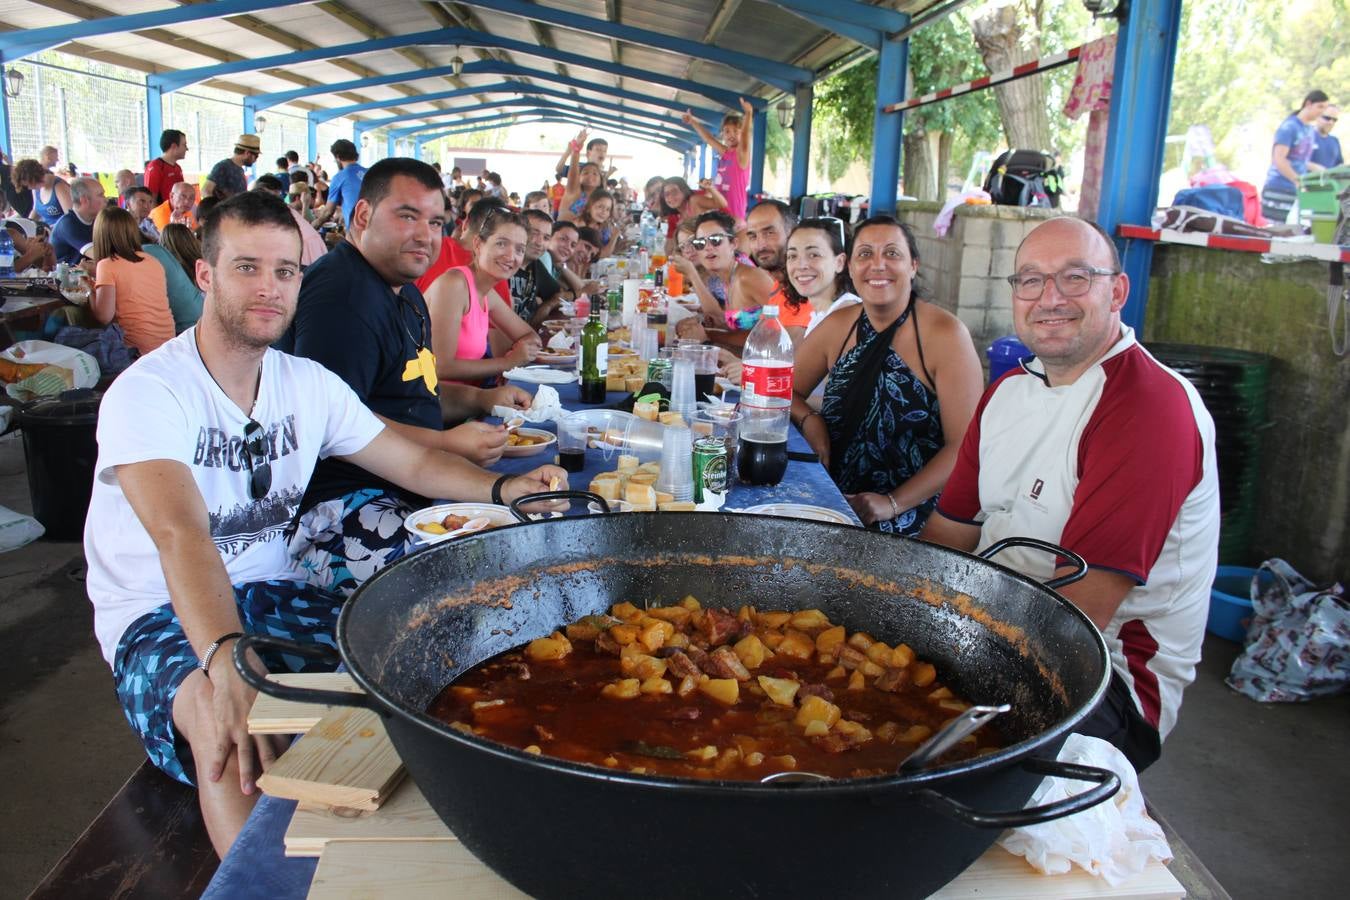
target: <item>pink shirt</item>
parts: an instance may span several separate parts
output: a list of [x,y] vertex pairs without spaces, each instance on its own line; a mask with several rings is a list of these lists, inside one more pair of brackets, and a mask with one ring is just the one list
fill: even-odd
[[452,269],[463,274],[468,286],[469,298],[469,306],[460,323],[460,330],[455,357],[459,359],[474,360],[482,359],[487,351],[490,319],[487,307],[480,299],[471,267],[463,266]]
[[727,153],[720,156],[714,181],[714,185],[726,198],[728,205],[728,211],[739,223],[745,219],[746,214],[749,174],[748,167],[740,164],[738,150],[729,149]]

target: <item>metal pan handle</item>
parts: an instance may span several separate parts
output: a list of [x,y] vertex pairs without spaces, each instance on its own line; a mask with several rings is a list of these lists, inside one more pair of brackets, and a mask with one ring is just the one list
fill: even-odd
[[1006,829],[1047,822],[1088,809],[1114,796],[1121,787],[1119,776],[1110,770],[1052,760],[1032,758],[1022,761],[1022,768],[1032,773],[1097,783],[1096,787],[1077,795],[1045,805],[1017,810],[994,812],[979,811],[931,789],[920,790],[916,796],[927,806],[973,827]]
[[271,636],[249,634],[236,640],[232,655],[234,664],[244,681],[258,691],[281,699],[295,702],[370,708],[376,709],[370,696],[364,692],[351,692],[298,688],[269,680],[250,665],[247,655],[248,650],[268,649],[312,659],[327,661],[336,665],[341,659],[336,650],[325,645],[301,644]]
[[564,499],[580,499],[599,503],[605,514],[612,511],[607,501],[597,494],[587,491],[571,490],[559,491],[548,491],[525,495],[510,503],[509,508],[512,514],[521,522],[528,522],[533,521],[528,514],[521,511],[521,506],[536,502]]
[[1054,589],[1079,581],[1086,575],[1088,568],[1086,561],[1076,553],[1053,543],[1039,539],[1024,537],[1009,537],[995,543],[979,554],[980,558],[988,560],[1009,547],[1019,546],[1039,549],[1066,559],[1075,567],[1075,571],[1063,576],[1056,577],[1044,582],[1046,587]]

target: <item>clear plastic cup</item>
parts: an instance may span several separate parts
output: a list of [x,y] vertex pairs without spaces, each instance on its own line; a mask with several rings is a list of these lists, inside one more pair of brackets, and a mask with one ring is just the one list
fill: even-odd
[[702,437],[715,437],[722,440],[728,451],[728,471],[735,473],[740,429],[744,417],[737,407],[730,405],[703,408],[696,414],[692,427],[695,439]]
[[677,354],[673,367],[670,406],[671,411],[679,413],[686,422],[691,422],[697,410],[694,363],[688,359],[680,359]]
[[624,451],[637,456],[645,462],[659,457],[663,450],[667,427],[655,421],[634,417],[625,426],[623,436]]
[[557,435],[559,456],[559,464],[570,472],[580,472],[584,467],[588,430],[588,422],[586,418],[576,415],[565,416],[559,423]]
[[677,502],[692,500],[693,494],[692,445],[691,429],[682,427],[666,427],[661,454],[661,472],[655,484],[656,491],[671,494]]

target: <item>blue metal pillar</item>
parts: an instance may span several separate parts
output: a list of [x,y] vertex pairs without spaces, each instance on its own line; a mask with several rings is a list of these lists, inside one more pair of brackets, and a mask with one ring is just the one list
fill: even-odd
[[[0,88],[0,149],[11,161],[13,159],[10,117],[8,106],[8,98],[4,91]],[[0,70],[0,87],[3,86],[3,74]]]
[[247,134],[255,134],[256,116],[257,110],[246,101],[242,107],[243,112],[242,119],[242,133]]
[[793,143],[790,191],[790,202],[795,205],[808,191],[810,142],[812,123],[813,85],[807,84],[798,87],[795,93],[793,132]]
[[392,158],[396,156],[396,140],[391,131],[388,135],[386,142],[386,158]]
[[881,43],[876,96],[877,109],[875,113],[870,204],[870,215],[893,214],[896,207],[903,128],[903,113],[882,113],[882,107],[905,100],[909,40],[897,41],[887,39]]
[[700,147],[698,174],[699,181],[708,176],[709,166],[709,146],[705,144]]
[[766,157],[767,129],[767,118],[765,110],[755,111],[752,120],[752,142],[748,189],[750,201],[747,205],[747,209],[754,205],[754,198],[763,192],[764,172]]
[[147,81],[146,90],[147,131],[147,151],[146,160],[153,159],[162,152],[159,148],[159,136],[164,129],[163,120],[163,96],[162,89],[156,84]]
[[307,162],[317,160],[318,156],[317,122],[312,116],[307,118],[307,136],[306,140],[307,150]]
[[[1121,224],[1148,225],[1156,205],[1159,179],[1162,169],[1182,0],[1132,0],[1126,21],[1119,27],[1115,59],[1114,82],[1109,111],[1109,129],[1103,167],[1104,174],[1097,221],[1113,238]],[[1121,319],[1143,337],[1153,241],[1115,239],[1122,256],[1122,269],[1130,278],[1130,293]]]

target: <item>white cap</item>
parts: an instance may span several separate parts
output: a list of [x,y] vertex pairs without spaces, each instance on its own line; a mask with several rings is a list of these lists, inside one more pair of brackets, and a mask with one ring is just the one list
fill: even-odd
[[82,257],[94,258],[94,244],[91,242],[82,246],[79,251],[79,255]]
[[22,231],[27,238],[34,238],[37,232],[37,228],[36,224],[33,220],[26,217],[16,216],[12,216],[4,219],[4,224],[8,225],[12,225]]

